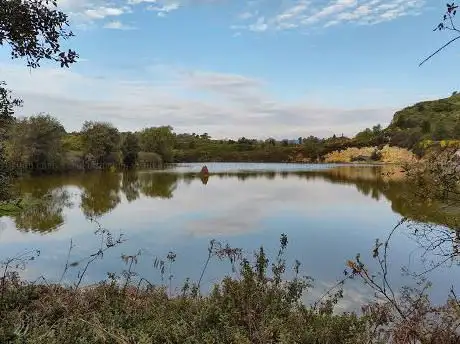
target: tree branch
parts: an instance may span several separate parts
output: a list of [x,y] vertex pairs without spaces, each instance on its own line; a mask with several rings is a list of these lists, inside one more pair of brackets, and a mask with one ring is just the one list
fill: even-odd
[[440,48],[430,55],[419,64],[419,67],[430,59],[441,51],[449,45],[458,39],[460,39],[460,35],[456,37],[455,37],[445,44]]

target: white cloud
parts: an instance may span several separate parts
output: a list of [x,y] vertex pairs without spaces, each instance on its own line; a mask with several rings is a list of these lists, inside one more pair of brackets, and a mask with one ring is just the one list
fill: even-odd
[[268,25],[265,21],[265,18],[263,17],[259,17],[255,23],[249,25],[249,29],[252,31],[261,32],[265,31],[268,29]]
[[314,135],[330,135],[334,133],[355,134],[358,130],[379,122],[383,124],[389,123],[395,108],[340,108],[317,104],[302,99],[287,102],[268,93],[265,81],[241,75],[201,71],[189,71],[165,67],[151,68],[147,78],[157,83],[122,79],[111,76],[104,78],[87,76],[68,70],[41,68],[30,73],[21,66],[10,65],[1,65],[2,77],[15,92],[24,99],[25,105],[18,114],[27,116],[42,112],[50,113],[58,118],[68,130],[78,130],[83,122],[88,119],[111,121],[122,130],[134,130],[147,126],[170,124],[178,131],[197,132],[207,132],[216,137],[235,137],[242,136],[263,138],[270,136],[281,138]]
[[127,3],[131,5],[134,5],[144,3],[156,3],[159,1],[157,0],[128,0]]
[[120,8],[106,7],[102,6],[94,9],[87,9],[84,13],[88,18],[93,19],[103,19],[107,17],[114,16],[119,16],[126,12],[124,8]]
[[254,15],[253,13],[249,12],[243,12],[238,15],[238,18],[243,20],[252,18]]
[[[321,0],[292,0],[288,2],[281,0],[276,1],[269,7],[264,0],[248,1],[243,10],[236,14],[236,20],[244,23],[239,25],[232,25],[231,29],[241,29],[259,32],[264,32],[268,30],[283,30],[304,27],[327,27],[343,23],[374,24],[395,19],[402,16],[419,14],[420,10],[427,0],[332,0],[328,2]],[[222,4],[222,0],[122,0],[125,6],[116,6],[109,0],[62,0],[58,5],[67,12],[78,27],[87,27],[93,25],[99,20],[109,17],[120,16],[138,9],[142,6],[148,10],[156,12],[159,17],[164,17],[170,13],[185,7],[201,4]]]
[[106,23],[104,26],[104,28],[108,29],[127,30],[131,30],[135,29],[135,27],[128,25],[124,24],[120,21],[113,21]]
[[[123,0],[126,5],[122,6],[116,6],[109,0],[62,0],[59,4],[60,9],[68,13],[71,20],[78,28],[85,28],[93,26],[98,21],[110,17],[119,17],[138,9],[140,5],[147,4],[147,9],[158,12],[158,16],[163,16],[166,14],[179,8],[181,4],[178,2],[173,2],[169,0]],[[119,26],[116,21],[112,21],[112,23],[107,23],[103,25],[106,28],[127,29],[126,25]]]
[[163,17],[167,15],[168,13],[173,11],[179,9],[180,5],[179,3],[168,3],[170,4],[166,4],[162,5],[160,4],[148,6],[147,9],[149,10],[158,12],[158,16]]
[[320,26],[327,27],[343,23],[374,24],[395,19],[402,16],[418,14],[427,0],[334,0],[325,4],[324,1],[316,0],[296,0],[289,6],[285,6],[283,1],[274,15],[268,15],[264,12],[261,4],[261,15],[254,21],[253,16],[239,17],[247,20],[246,29],[260,32],[272,29],[277,30],[283,30],[301,27],[305,27]]

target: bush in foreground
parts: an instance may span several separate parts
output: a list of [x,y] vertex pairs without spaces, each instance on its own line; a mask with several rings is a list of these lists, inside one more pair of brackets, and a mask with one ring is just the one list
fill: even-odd
[[299,275],[300,264],[296,262],[293,271],[294,277],[289,280],[284,280],[286,265],[282,255],[288,239],[283,235],[282,246],[276,259],[269,270],[269,261],[263,249],[256,252],[252,260],[240,259],[240,251],[228,247],[217,249],[210,247],[208,261],[213,256],[229,259],[233,267],[237,260],[240,264],[235,277],[226,277],[205,296],[200,295],[200,281],[196,284],[186,283],[179,294],[172,296],[165,286],[154,286],[149,283],[144,287],[132,278],[133,274],[131,269],[135,260],[134,256],[124,256],[130,267],[124,274],[125,278],[121,282],[113,275],[108,280],[87,288],[43,284],[38,285],[21,281],[13,271],[3,277],[0,294],[0,343],[155,343],[345,343],[363,343],[366,339],[366,318],[350,314],[334,315],[332,311],[335,298],[329,298],[315,307],[309,307],[302,303],[302,295],[310,286],[310,279]]
[[[460,342],[460,304],[454,293],[445,305],[432,306],[425,293],[425,286],[420,290],[404,289],[399,297],[395,295],[387,283],[385,269],[383,275],[383,285],[379,284],[377,277],[371,274],[357,256],[356,261],[349,261],[346,277],[326,293],[312,306],[306,306],[302,299],[311,286],[311,278],[299,276],[300,263],[296,261],[289,279],[286,278],[286,264],[283,255],[287,242],[287,236],[281,235],[281,248],[271,264],[262,247],[256,252],[251,260],[242,257],[241,250],[211,242],[208,257],[198,283],[185,282],[179,294],[173,295],[171,286],[155,286],[134,272],[138,256],[121,256],[128,267],[120,277],[110,273],[107,280],[89,287],[81,287],[80,282],[89,265],[106,250],[120,242],[107,234],[106,248],[90,256],[77,282],[72,286],[45,283],[39,284],[21,281],[16,270],[9,269],[33,258],[26,255],[8,260],[2,267],[4,273],[0,280],[0,343],[44,343],[48,344],[69,343],[225,343],[261,344],[272,343],[332,344],[385,343],[403,344],[410,343],[442,343],[451,344]],[[368,305],[363,305],[361,314],[348,313],[334,314],[334,306],[341,297],[343,281],[350,278],[360,278],[376,292],[376,299]],[[200,283],[209,261],[213,257],[229,259],[235,276],[225,278],[206,295],[200,294]],[[165,261],[155,260],[154,267],[158,268],[163,276],[167,270],[171,281],[171,266],[177,256],[171,252]],[[377,243],[375,255],[385,268]],[[69,267],[77,265],[67,262],[61,281]]]

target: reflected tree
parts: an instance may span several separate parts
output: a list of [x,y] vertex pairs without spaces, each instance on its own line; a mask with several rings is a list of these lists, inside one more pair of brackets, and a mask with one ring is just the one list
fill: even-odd
[[166,173],[140,173],[139,176],[140,190],[145,196],[152,197],[164,198],[168,199],[173,197],[173,193],[176,189],[179,176],[173,173],[168,174]]
[[120,179],[121,175],[116,173],[96,172],[87,175],[83,180],[83,190],[81,196],[81,208],[86,217],[91,218],[97,218],[113,210],[121,201],[120,194]]
[[140,186],[139,179],[136,171],[128,171],[123,173],[122,178],[122,182],[121,189],[125,196],[128,202],[132,202],[139,198],[140,194],[139,189],[140,191]]
[[57,188],[49,192],[38,198],[31,195],[25,197],[26,206],[21,211],[14,215],[14,220],[18,230],[27,232],[31,231],[44,233],[51,232],[58,229],[64,222],[63,209],[73,206],[70,200],[70,195],[66,189],[62,188]]
[[189,185],[191,184],[194,179],[195,181],[196,176],[194,174],[188,173],[186,173],[182,175],[182,178],[185,184]]

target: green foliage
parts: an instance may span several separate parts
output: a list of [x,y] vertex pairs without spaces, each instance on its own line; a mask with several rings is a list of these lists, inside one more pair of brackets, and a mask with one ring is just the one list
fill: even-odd
[[403,109],[395,113],[393,120],[386,131],[391,137],[391,144],[402,147],[413,148],[421,140],[429,139],[437,141],[445,139],[460,139],[460,95],[456,93],[450,97],[443,99],[422,102]]
[[304,155],[313,161],[319,160],[320,158],[324,153],[324,145],[322,141],[315,137],[311,136],[303,140],[303,149]]
[[45,171],[59,171],[62,167],[63,148],[62,139],[66,131],[56,118],[46,115],[39,115],[23,119],[16,122],[11,129],[11,134],[8,143],[8,155],[11,162],[15,163],[20,170],[24,165],[34,172]]
[[42,0],[29,1],[9,0],[0,0],[0,45],[7,43],[11,46],[11,58],[25,58],[29,67],[35,68],[40,66],[39,62],[43,59],[56,61],[67,67],[71,64],[75,62],[78,56],[74,51],[70,50],[66,52],[61,51],[61,40],[65,40],[73,36],[72,32],[67,29],[69,25],[67,15],[60,11],[56,10],[57,5],[56,1]]
[[2,134],[4,134],[6,124],[9,124],[13,119],[14,112],[14,108],[22,106],[23,102],[22,100],[13,97],[11,91],[6,88],[6,84],[4,81],[0,81],[0,129],[0,140],[2,140]]
[[409,149],[413,149],[424,137],[422,133],[420,128],[410,128],[412,129],[401,130],[397,129],[391,132],[390,145]]
[[[89,169],[107,166],[112,168],[121,162],[128,167],[158,167],[164,163],[177,162],[206,162],[210,161],[221,162],[322,162],[333,152],[339,153],[354,147],[380,150],[387,144],[411,150],[421,158],[427,151],[427,142],[437,143],[446,140],[451,141],[460,136],[460,110],[460,95],[456,94],[449,98],[436,101],[420,103],[397,112],[390,126],[385,129],[379,124],[358,133],[352,138],[334,135],[331,137],[322,139],[312,136],[306,138],[300,137],[296,140],[284,140],[278,141],[273,138],[262,140],[241,137],[237,140],[212,139],[208,133],[199,134],[193,133],[176,134],[170,126],[146,128],[139,132],[124,132],[120,134],[117,129],[108,123],[86,122],[81,131],[67,134],[62,138],[64,150],[63,157],[65,169]],[[378,161],[379,156],[374,156],[372,160]]]
[[84,153],[94,158],[95,162],[99,165],[103,165],[111,163],[113,159],[110,159],[112,152],[118,151],[118,147],[120,138],[119,131],[110,123],[87,121],[83,125],[82,131],[81,131]]
[[159,154],[151,152],[139,152],[138,155],[138,165],[142,168],[155,168],[161,166],[162,162],[162,158]]
[[431,133],[431,124],[428,120],[424,120],[422,123],[422,132],[423,134],[427,134]]
[[[162,158],[164,162],[168,163],[173,161],[173,149],[175,141],[175,136],[172,131],[172,127],[168,126],[164,126],[160,127],[153,127],[144,129],[140,133],[140,143],[142,151],[155,153],[159,154]],[[206,135],[200,138],[208,141],[208,136]]]
[[434,140],[440,141],[442,140],[451,138],[451,136],[449,132],[443,123],[438,123],[434,131],[432,136]]
[[121,150],[123,158],[123,163],[126,167],[131,168],[135,165],[138,159],[138,154],[140,150],[140,146],[136,135],[132,133],[127,133],[124,138],[121,146]]
[[72,133],[65,135],[63,138],[63,146],[66,151],[82,152],[84,150],[84,146],[83,142],[82,137],[79,133]]
[[[55,1],[43,0],[28,1],[12,0],[0,0],[0,46],[10,46],[12,58],[26,58],[27,66],[33,68],[39,67],[41,59],[58,61],[62,67],[68,67],[77,60],[79,54],[69,49],[67,53],[60,50],[61,41],[73,36],[72,32],[67,30],[68,23],[66,14],[55,9],[57,5]],[[11,123],[14,119],[14,108],[22,105],[22,100],[12,97],[4,81],[0,81],[0,200],[8,200],[11,196],[10,191],[11,169],[6,167],[5,158],[5,142],[7,138]]]
[[372,140],[374,136],[374,132],[371,129],[367,128],[365,130],[360,132],[356,134],[355,139],[358,143],[362,143],[365,145],[366,145]]

